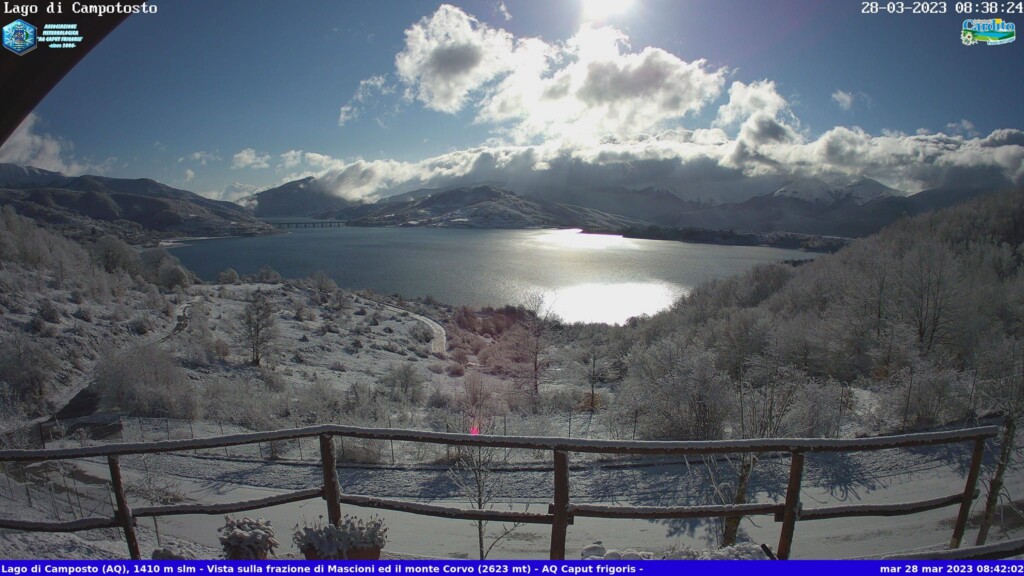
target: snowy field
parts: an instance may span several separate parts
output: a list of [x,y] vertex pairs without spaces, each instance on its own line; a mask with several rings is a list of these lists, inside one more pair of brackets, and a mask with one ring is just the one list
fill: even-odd
[[[961,492],[970,456],[967,444],[846,454],[810,454],[807,458],[801,499],[805,508],[858,503],[898,503]],[[187,502],[217,503],[251,499],[317,486],[323,481],[312,439],[306,441],[301,461],[297,444],[292,444],[282,460],[268,461],[237,449],[201,451],[123,458],[126,480],[139,494],[148,485],[155,500],[162,492],[175,494]],[[571,457],[570,494],[574,503],[672,505],[712,503],[710,489],[716,476],[700,461],[662,460],[608,460],[578,455]],[[956,506],[910,516],[890,518],[851,518],[798,522],[793,545],[793,558],[849,558],[875,556],[901,551],[943,547],[950,541]],[[643,521],[580,518],[568,530],[567,555],[573,557],[596,540],[610,548],[647,550],[663,556],[674,547],[714,548],[714,526],[708,521]],[[469,508],[443,464],[401,464],[397,465],[343,465],[338,468],[344,492]],[[73,460],[78,495],[36,493],[31,507],[17,484],[0,484],[0,500],[6,517],[52,519],[55,509],[67,520],[91,510],[96,515],[110,515],[104,482],[108,476],[105,460]],[[389,527],[388,552],[417,557],[476,558],[476,531],[474,523],[380,510]],[[116,531],[105,530],[68,535],[29,534],[6,531],[0,535],[0,556],[7,558],[125,558],[128,551]],[[543,511],[553,496],[551,461],[530,450],[496,473],[494,508]],[[201,557],[217,556],[217,529],[224,520],[218,516],[192,515],[138,520],[144,556],[157,546],[157,529],[161,543],[184,542]],[[297,553],[289,541],[292,527],[326,515],[326,505],[319,499],[249,513],[269,519],[279,531],[279,556]],[[546,558],[549,547],[550,526],[529,525],[520,527],[493,550],[491,558]],[[763,459],[752,481],[758,502],[774,502],[783,500],[789,459]],[[776,547],[780,525],[768,516],[744,519],[740,540]],[[1018,470],[1007,477],[1010,494],[1024,488],[1024,476]],[[990,541],[1020,535],[1020,529],[1006,533],[996,528]],[[367,516],[375,511],[342,506],[345,513]],[[717,475],[726,476],[729,462],[718,461]],[[216,428],[205,424],[196,435],[214,435]],[[35,471],[55,479],[62,470]],[[973,543],[974,531],[969,529],[963,544]],[[398,442],[398,451],[409,451],[409,446]],[[491,525],[489,535],[501,530]]]

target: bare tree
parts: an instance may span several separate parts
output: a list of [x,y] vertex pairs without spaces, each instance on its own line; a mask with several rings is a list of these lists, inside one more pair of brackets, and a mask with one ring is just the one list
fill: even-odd
[[[505,450],[493,447],[472,446],[463,450],[455,465],[448,472],[449,477],[457,485],[474,509],[481,510],[488,509],[495,496],[501,479],[494,471],[495,466],[507,462],[507,454]],[[524,524],[518,522],[503,527],[501,532],[486,546],[486,536],[488,521],[476,520],[478,540],[479,560],[485,560],[493,548],[501,541]]]
[[406,362],[401,364],[391,365],[387,372],[380,377],[379,382],[382,388],[387,389],[393,400],[416,403],[423,399],[423,386],[425,379],[417,370],[415,364],[411,362]]
[[596,395],[596,385],[606,383],[608,379],[608,371],[605,364],[609,351],[603,335],[598,331],[593,331],[589,336],[583,350],[576,357],[578,370],[583,383],[589,386],[590,390],[588,403],[591,414],[599,408]]
[[988,370],[989,374],[982,389],[982,395],[990,404],[1001,412],[1003,417],[1002,431],[1000,439],[1000,451],[995,472],[989,484],[983,518],[975,545],[985,545],[1000,500],[1003,495],[1005,473],[1013,462],[1017,430],[1024,417],[1024,342],[1018,339],[1004,339],[993,351]]
[[272,303],[262,291],[256,291],[243,311],[242,324],[243,338],[250,352],[250,363],[254,366],[259,366],[264,358],[272,351],[276,333],[275,315]]
[[933,347],[948,329],[952,310],[961,292],[958,266],[953,254],[947,247],[935,241],[919,243],[911,249],[903,260],[902,276],[900,280],[903,299],[904,313],[909,321],[916,329],[918,341],[925,355],[930,353]]
[[543,301],[539,295],[532,295],[527,298],[527,303],[519,308],[517,322],[502,336],[502,342],[507,347],[510,359],[514,362],[517,378],[530,392],[535,401],[539,396],[540,380],[550,364],[548,353],[550,331],[556,319],[543,308]]
[[[807,377],[798,370],[780,364],[777,358],[758,355],[748,360],[746,372],[736,388],[738,408],[734,428],[740,438],[775,438],[788,435],[789,416],[797,404],[798,395],[806,387]],[[746,504],[749,481],[758,461],[757,453],[743,453],[739,460],[736,484],[732,504]],[[721,545],[728,546],[735,544],[742,516],[726,518]]]

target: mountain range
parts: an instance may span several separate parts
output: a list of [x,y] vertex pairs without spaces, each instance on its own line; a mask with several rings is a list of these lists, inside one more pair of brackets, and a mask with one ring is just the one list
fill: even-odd
[[641,224],[638,220],[604,212],[591,208],[558,203],[543,199],[518,196],[512,192],[488,185],[455,188],[427,194],[411,195],[409,200],[347,208],[338,212],[336,218],[346,220],[350,226],[412,226],[482,228],[578,227],[610,231]]
[[954,205],[974,197],[994,192],[992,188],[935,188],[908,195],[870,179],[860,179],[842,186],[832,186],[820,180],[803,179],[794,181],[772,192],[750,198],[741,202],[712,205],[665,216],[654,223],[659,225],[685,228],[691,227],[748,232],[787,232],[816,235],[858,237],[875,233],[898,219]]
[[667,189],[608,187],[582,191],[576,188],[533,190],[523,194],[492,184],[410,191],[371,203],[353,202],[333,194],[311,176],[242,198],[238,203],[214,200],[149,179],[123,179],[89,175],[73,177],[54,172],[11,164],[0,164],[0,204],[13,205],[20,213],[57,225],[76,223],[137,235],[215,236],[270,233],[271,227],[260,219],[302,218],[337,219],[353,226],[396,226],[497,228],[576,227],[599,231],[659,229],[658,237],[665,237],[665,229],[691,230],[682,236],[701,238],[708,234],[691,232],[715,230],[758,234],[782,232],[821,236],[859,237],[873,233],[900,218],[947,207],[994,190],[982,188],[944,188],[927,190],[909,195],[866,177],[837,186],[816,178],[796,179],[739,202],[714,203],[685,200]]
[[152,235],[163,236],[217,236],[259,234],[273,231],[269,225],[255,218],[250,210],[231,202],[212,200],[189,191],[174,188],[150,179],[123,179],[89,175],[73,177],[54,172],[11,164],[0,164],[0,205],[11,205],[18,213],[55,225],[115,232],[131,237]]

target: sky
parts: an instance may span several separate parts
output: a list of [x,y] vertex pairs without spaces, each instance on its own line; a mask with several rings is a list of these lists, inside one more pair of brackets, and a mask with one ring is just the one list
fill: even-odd
[[[964,46],[960,39],[962,16],[946,1],[948,14],[863,14],[861,1],[619,0],[485,0],[451,3],[387,0],[366,1],[156,0],[157,13],[131,16],[63,79],[0,149],[0,160],[75,174],[154,179],[211,197],[230,200],[306,176],[316,176],[321,186],[346,198],[369,200],[411,190],[488,181],[521,191],[562,186],[655,186],[710,198],[799,177],[820,177],[836,184],[866,176],[909,193],[937,186],[1024,184],[1023,41],[1000,46]],[[22,58],[46,57],[41,49]]]

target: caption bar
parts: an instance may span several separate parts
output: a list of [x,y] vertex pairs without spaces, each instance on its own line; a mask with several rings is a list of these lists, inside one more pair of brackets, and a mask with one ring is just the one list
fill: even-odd
[[461,561],[286,561],[247,562],[215,560],[199,561],[0,561],[0,575],[29,576],[36,574],[53,574],[73,576],[86,574],[149,575],[193,575],[354,574],[410,575],[417,574],[517,574],[619,575],[640,574],[655,576],[678,574],[691,571],[701,574],[715,572],[730,574],[741,571],[746,575],[807,575],[819,576],[827,570],[830,576],[873,574],[1024,574],[1024,560],[988,561],[841,561],[749,561],[710,560],[698,561],[676,560],[656,561]]

